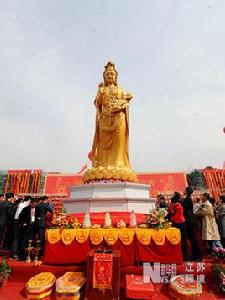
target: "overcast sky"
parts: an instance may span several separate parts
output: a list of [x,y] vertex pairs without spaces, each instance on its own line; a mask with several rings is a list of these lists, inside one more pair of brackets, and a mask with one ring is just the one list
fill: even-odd
[[225,136],[223,130],[225,120],[225,1],[189,0],[145,0],[92,1],[60,0],[0,0],[0,122],[1,134],[0,169],[42,168],[47,171],[76,172],[88,161],[87,154],[91,148],[94,131],[95,113],[93,102],[97,89],[98,83],[102,81],[102,72],[108,60],[115,61],[119,74],[119,84],[134,96],[130,108],[130,158],[135,171],[152,172],[190,170],[194,168],[202,168],[208,165],[221,168],[225,159]]

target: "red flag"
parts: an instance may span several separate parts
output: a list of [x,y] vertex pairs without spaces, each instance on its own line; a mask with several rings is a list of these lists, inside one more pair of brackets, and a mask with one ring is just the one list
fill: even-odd
[[89,165],[85,164],[78,173],[79,174],[83,174],[86,169],[89,167],[87,166]]

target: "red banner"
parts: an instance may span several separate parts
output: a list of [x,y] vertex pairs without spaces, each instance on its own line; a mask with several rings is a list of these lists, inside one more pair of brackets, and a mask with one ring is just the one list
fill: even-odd
[[182,193],[184,192],[186,185],[187,187],[186,174],[184,173],[138,173],[138,178],[140,183],[147,184],[149,184],[151,187],[150,193],[151,197],[155,197],[159,194],[163,194],[168,195],[172,194],[175,191]]
[[[150,193],[151,197],[156,197],[160,193],[168,195],[176,191],[183,193],[184,190],[187,185],[186,177],[186,173],[138,173],[138,178],[140,183],[151,185],[151,189]],[[69,196],[69,190],[71,186],[82,184],[82,174],[48,174],[46,178],[45,187],[45,193],[48,194]]]
[[94,256],[93,275],[93,289],[97,288],[103,290],[108,289],[112,289],[112,280],[113,260],[113,254],[111,253],[95,253]]
[[69,196],[70,188],[72,186],[82,184],[82,175],[76,174],[48,174],[46,178],[45,187],[45,194],[49,194]]
[[32,170],[8,170],[8,174],[6,182],[4,189],[4,192],[12,192],[16,194],[21,193],[28,193],[30,177],[31,177]]
[[221,169],[207,169],[207,168],[203,170],[203,175],[205,179],[209,190],[212,196],[218,200],[219,200],[219,196],[223,193],[225,185],[225,170]]

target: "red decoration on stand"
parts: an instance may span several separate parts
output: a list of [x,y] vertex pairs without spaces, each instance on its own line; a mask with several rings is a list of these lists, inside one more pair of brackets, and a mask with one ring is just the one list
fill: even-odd
[[92,250],[88,253],[87,260],[87,270],[86,283],[85,300],[112,300],[119,299],[120,281],[120,251],[115,250],[109,251],[111,250]]
[[95,253],[94,256],[93,276],[93,288],[97,288],[101,290],[112,289],[112,274],[113,258],[113,254],[111,253]]

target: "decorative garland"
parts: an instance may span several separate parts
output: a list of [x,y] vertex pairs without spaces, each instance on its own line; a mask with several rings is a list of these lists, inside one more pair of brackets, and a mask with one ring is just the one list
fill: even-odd
[[55,244],[61,240],[65,245],[69,245],[76,239],[77,242],[82,243],[86,242],[89,238],[93,245],[99,245],[103,240],[109,245],[113,245],[117,242],[118,238],[124,245],[128,245],[132,243],[134,239],[135,234],[139,242],[143,245],[149,245],[152,239],[158,246],[164,245],[166,239],[173,245],[177,245],[181,239],[180,230],[172,227],[173,228],[155,230],[157,229],[128,229],[130,228],[120,229],[115,228],[109,229],[100,228],[98,229],[60,229],[47,229],[46,234],[47,241],[51,244]]

